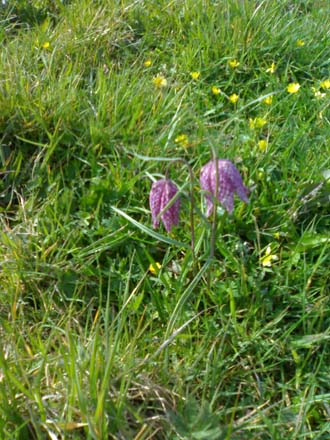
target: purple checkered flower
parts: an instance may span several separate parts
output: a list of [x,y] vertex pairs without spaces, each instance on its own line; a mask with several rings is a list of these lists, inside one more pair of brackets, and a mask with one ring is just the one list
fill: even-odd
[[[153,183],[151,189],[149,199],[151,212],[152,216],[153,226],[155,228],[159,226],[159,215],[168,203],[171,201],[178,191],[177,187],[174,182],[168,179],[163,179]],[[171,231],[173,225],[177,225],[179,220],[180,200],[178,197],[172,204],[160,217],[164,225],[167,232]]]
[[[224,159],[215,159],[217,160],[212,160],[202,167],[200,177],[200,183],[203,190],[207,191],[206,196],[207,210],[206,215],[209,216],[212,212],[214,204],[213,203],[213,199],[216,195],[217,190],[217,198],[224,208],[230,213],[233,211],[234,203],[234,193],[236,193],[240,199],[246,203],[249,201],[248,196],[249,191],[247,187],[245,187],[239,172],[235,166],[230,160]],[[218,177],[218,184],[216,181],[216,177]],[[216,163],[217,167],[218,171],[216,171]]]

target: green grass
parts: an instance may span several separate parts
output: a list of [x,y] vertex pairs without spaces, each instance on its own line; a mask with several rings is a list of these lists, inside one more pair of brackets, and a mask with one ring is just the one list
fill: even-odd
[[[0,221],[0,439],[216,439],[327,439],[330,435],[330,334],[329,247],[330,91],[323,82],[330,78],[330,23],[327,1],[253,0],[104,1],[41,1],[10,0],[0,6]],[[211,157],[213,152],[236,163],[245,183],[252,189],[248,206],[236,199],[233,216],[219,215],[214,254],[212,259],[212,225],[204,214],[204,201],[199,186],[199,170]],[[148,198],[152,180],[167,175],[179,185],[182,198],[180,224],[169,236],[163,228],[152,230]],[[190,183],[193,187],[195,235],[195,259],[191,250]],[[299,93],[291,94],[286,89],[289,83],[300,83]],[[161,75],[168,83],[159,89],[152,80]],[[255,117],[266,120],[262,127],[252,127]],[[268,247],[271,256],[269,266],[263,264]],[[235,92],[240,97],[234,105],[228,98]],[[157,262],[161,268],[153,273],[148,269]],[[259,140],[267,141],[267,149],[259,148]],[[240,62],[234,69],[227,62],[233,60]],[[214,85],[222,91],[216,95],[211,92]],[[191,78],[191,72],[200,72],[198,79]],[[271,105],[263,100],[272,95]],[[190,182],[189,166],[195,178]],[[274,62],[275,72],[268,72]]]

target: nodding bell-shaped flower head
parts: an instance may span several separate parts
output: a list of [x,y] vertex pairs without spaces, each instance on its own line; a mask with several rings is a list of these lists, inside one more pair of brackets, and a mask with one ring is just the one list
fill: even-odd
[[[155,182],[152,185],[149,198],[150,206],[152,216],[153,226],[155,228],[159,226],[159,215],[163,210],[167,204],[171,201],[178,191],[178,189],[174,182],[168,179],[162,179]],[[160,217],[164,225],[167,232],[171,231],[173,225],[177,225],[179,220],[180,203],[180,199],[178,197],[161,215]]]
[[207,210],[206,215],[209,217],[212,212],[214,204],[212,199],[217,196],[217,198],[224,208],[226,210],[230,213],[233,211],[234,203],[234,193],[236,193],[240,199],[246,203],[249,201],[248,196],[249,191],[247,187],[245,187],[239,172],[235,166],[230,160],[224,159],[217,159],[212,160],[202,167],[200,177],[201,188],[207,192],[206,195]]

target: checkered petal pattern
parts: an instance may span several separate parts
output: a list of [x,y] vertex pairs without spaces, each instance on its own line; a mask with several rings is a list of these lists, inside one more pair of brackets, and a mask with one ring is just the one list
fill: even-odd
[[202,167],[200,177],[201,188],[206,192],[206,202],[207,206],[206,215],[210,216],[212,212],[214,203],[213,200],[216,195],[219,201],[226,210],[230,213],[233,211],[234,205],[234,193],[236,193],[240,199],[246,203],[249,201],[248,196],[249,190],[243,183],[242,179],[239,172],[235,166],[230,160],[224,159],[215,159],[217,160],[212,160]]
[[174,201],[170,207],[161,215],[159,220],[159,215],[168,203],[171,201],[178,191],[178,189],[174,182],[168,179],[162,179],[153,183],[151,189],[149,199],[150,206],[152,217],[153,225],[154,229],[158,227],[161,219],[167,232],[170,232],[173,226],[178,224],[179,220],[180,203],[180,199],[178,198]]

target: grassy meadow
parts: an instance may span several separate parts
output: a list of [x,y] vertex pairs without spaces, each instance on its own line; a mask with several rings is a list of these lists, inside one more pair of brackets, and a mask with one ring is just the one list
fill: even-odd
[[[236,440],[297,439],[330,439],[330,220],[330,18],[328,0],[94,0],[7,0],[0,3],[0,439]],[[236,198],[233,214],[229,215],[219,205],[211,219],[205,216],[205,194],[200,188],[200,169],[214,156],[232,160],[250,191],[248,205]],[[166,176],[176,182],[181,200],[180,223],[168,234],[163,226],[153,229],[149,204],[151,183]]]

